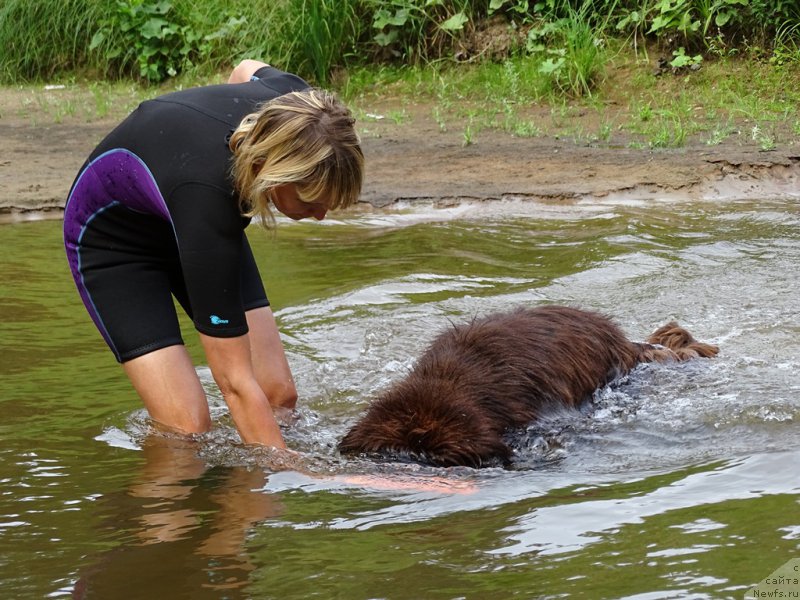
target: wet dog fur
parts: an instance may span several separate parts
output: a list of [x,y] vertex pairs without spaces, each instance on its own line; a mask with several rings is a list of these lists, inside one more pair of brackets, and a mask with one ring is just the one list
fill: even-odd
[[512,450],[503,439],[508,432],[526,426],[556,406],[579,407],[598,389],[642,362],[686,360],[697,357],[714,357],[719,348],[697,341],[674,321],[658,329],[643,343],[631,342],[613,321],[598,313],[561,306],[541,306],[494,314],[452,327],[435,338],[408,375],[382,393],[338,444],[341,454],[363,454],[408,459],[433,465],[478,467],[510,463]]

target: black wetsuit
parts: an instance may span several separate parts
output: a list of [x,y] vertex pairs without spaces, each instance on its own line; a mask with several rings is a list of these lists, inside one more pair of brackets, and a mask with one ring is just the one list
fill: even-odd
[[120,363],[163,347],[183,343],[172,298],[173,294],[201,332],[214,337],[233,337],[247,333],[245,311],[269,304],[244,231],[250,219],[242,218],[230,175],[229,136],[247,114],[254,112],[261,103],[284,94],[309,88],[302,79],[270,67],[259,69],[251,82],[194,88],[169,94],[144,102],[97,146],[74,182],[65,208],[64,239],[71,270],[87,310]]

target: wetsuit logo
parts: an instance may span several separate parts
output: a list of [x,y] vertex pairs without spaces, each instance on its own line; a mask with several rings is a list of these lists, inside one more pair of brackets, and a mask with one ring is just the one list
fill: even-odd
[[219,325],[228,324],[230,320],[226,319],[223,319],[216,315],[212,315],[211,314],[210,319],[212,325]]

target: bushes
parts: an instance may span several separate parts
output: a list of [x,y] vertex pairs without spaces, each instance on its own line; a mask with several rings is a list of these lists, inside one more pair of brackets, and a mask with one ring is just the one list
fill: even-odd
[[0,56],[0,77],[5,81],[48,79],[59,73],[82,71],[95,76],[118,78],[134,77],[153,82],[159,81],[199,62],[205,63],[214,60],[214,50],[227,52],[226,38],[233,38],[241,22],[217,10],[213,20],[207,19],[208,14],[193,10],[193,3],[186,0],[36,0],[6,0],[0,7],[0,46],[6,50]]
[[374,45],[379,55],[387,58],[413,62],[438,59],[446,54],[460,34],[474,22],[487,14],[485,3],[468,0],[374,0],[370,3],[371,31],[368,41]]
[[0,77],[4,81],[47,79],[64,72],[116,78],[133,77],[154,83],[190,68],[209,74],[244,57],[259,58],[280,65],[324,86],[337,68],[382,61],[406,64],[453,58],[460,44],[489,16],[502,17],[528,42],[519,45],[517,52],[530,54],[557,89],[569,94],[588,94],[601,78],[606,58],[604,38],[623,36],[637,44],[643,40],[669,40],[670,50],[706,53],[745,50],[757,46],[784,62],[797,56],[800,45],[800,9],[796,0],[249,0],[246,4],[219,0],[4,0],[0,5]]
[[794,0],[622,0],[613,13],[619,17],[616,24],[617,30],[631,33],[637,36],[671,40],[673,44],[679,43],[695,50],[715,50],[736,48],[744,50],[757,39],[760,43],[769,39],[773,48],[777,32],[787,24],[800,24],[800,9]]
[[174,10],[170,1],[164,0],[154,3],[148,3],[143,0],[135,0],[131,2],[116,2],[115,10],[111,11],[100,20],[98,29],[93,36],[89,46],[90,51],[97,50],[105,60],[108,70],[129,71],[135,63],[138,68],[138,75],[143,79],[155,82],[160,81],[168,76],[175,76],[183,66],[190,63],[193,55],[200,54],[201,36],[188,25],[185,18]]
[[119,78],[131,77],[155,83],[189,68],[210,72],[224,65],[231,66],[241,57],[260,58],[283,65],[321,83],[326,83],[332,67],[343,64],[344,57],[352,54],[362,28],[357,0],[252,0],[233,7],[224,0],[84,0],[5,0],[0,6],[0,75],[4,82],[47,79],[64,72],[81,72],[96,76]]

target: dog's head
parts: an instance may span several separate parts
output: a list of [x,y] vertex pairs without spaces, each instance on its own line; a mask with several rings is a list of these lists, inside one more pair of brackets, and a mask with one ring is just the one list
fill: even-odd
[[475,402],[467,398],[468,390],[460,389],[452,380],[416,381],[412,377],[398,384],[372,403],[367,412],[350,430],[338,445],[343,454],[359,454],[374,455],[390,459],[411,460],[442,467],[457,466],[483,467],[506,464],[510,461],[511,451],[494,425],[476,409]]

